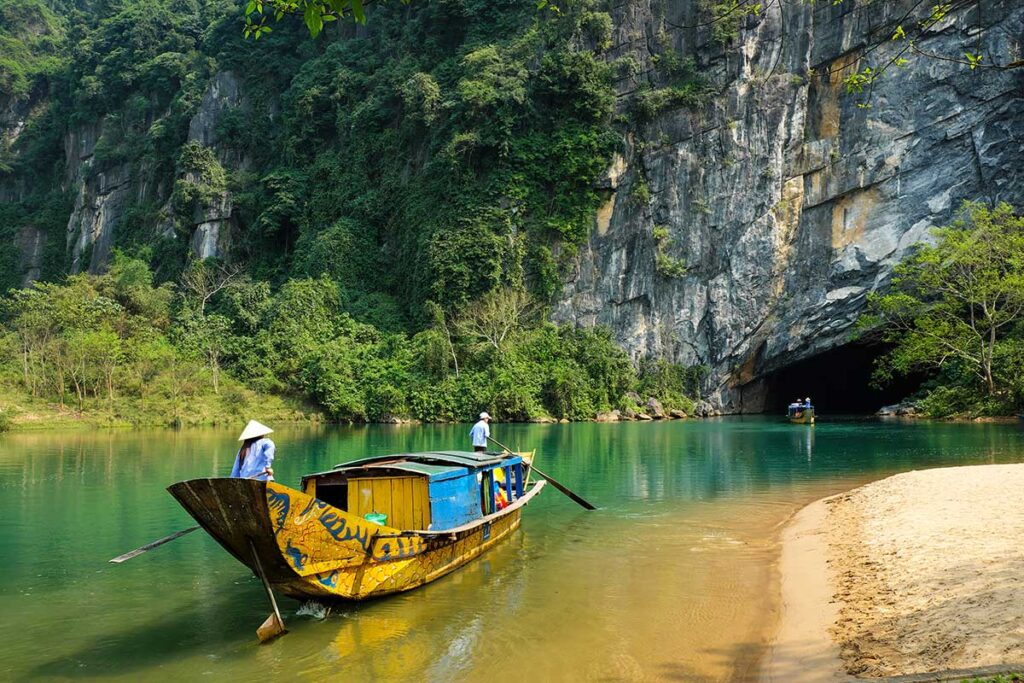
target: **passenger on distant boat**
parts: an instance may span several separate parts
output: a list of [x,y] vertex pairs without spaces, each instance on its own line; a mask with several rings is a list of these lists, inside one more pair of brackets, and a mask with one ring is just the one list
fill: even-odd
[[243,442],[236,456],[231,474],[231,478],[245,478],[263,481],[273,481],[273,472],[272,465],[275,455],[276,448],[274,442],[266,436],[274,431],[256,420],[251,420],[240,435],[238,440]]
[[488,424],[491,418],[487,412],[481,412],[478,421],[471,429],[470,434],[474,451],[479,452],[486,451],[487,445],[487,440],[490,435],[489,426]]

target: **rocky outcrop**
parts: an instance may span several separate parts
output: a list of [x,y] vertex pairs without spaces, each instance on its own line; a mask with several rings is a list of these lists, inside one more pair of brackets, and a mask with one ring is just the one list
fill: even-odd
[[[65,162],[64,187],[74,195],[74,205],[67,224],[67,246],[72,272],[100,272],[106,267],[114,241],[115,227],[130,206],[146,201],[163,202],[162,214],[166,219],[154,228],[154,233],[169,237],[177,237],[176,222],[170,196],[170,183],[152,183],[148,171],[142,164],[130,161],[115,163],[97,162],[96,151],[103,137],[106,118],[93,123],[80,126],[70,131],[64,139]],[[244,104],[237,79],[231,72],[218,72],[213,76],[195,113],[190,121],[187,141],[213,148],[221,165],[233,169],[245,167],[249,162],[218,138],[219,125],[225,113]],[[234,223],[234,208],[230,193],[225,191],[203,206],[196,207],[191,217],[185,219],[185,231],[193,254],[198,258],[221,257],[227,252]]]
[[[660,2],[619,4],[614,12],[616,55],[641,66],[618,83],[621,111],[628,113],[638,87],[668,85],[655,66],[666,43],[678,54],[696,56],[699,72],[719,90],[705,106],[664,111],[647,125],[634,126],[625,155],[616,159],[603,186],[609,194],[588,244],[581,249],[554,311],[557,319],[583,325],[606,324],[634,356],[663,356],[684,364],[709,366],[708,397],[726,413],[762,410],[765,376],[779,368],[845,343],[869,293],[885,286],[895,264],[936,225],[947,222],[964,198],[1024,204],[1024,69],[972,71],[960,63],[915,55],[905,68],[893,68],[874,84],[869,100],[844,94],[843,77],[895,53],[898,44],[874,39],[910,8],[912,2],[768,3],[760,15],[747,17],[733,45],[718,48],[708,28],[701,28],[696,1]],[[986,54],[988,63],[1009,61],[1020,55],[1024,5],[1006,0],[966,6],[919,38],[923,52],[960,58],[965,51]],[[685,273],[660,274],[656,266],[659,247],[686,266]],[[668,231],[668,240],[654,238],[656,226]]]
[[65,135],[65,188],[74,193],[74,205],[68,221],[66,239],[71,261],[71,271],[75,273],[83,271],[98,272],[106,266],[113,243],[114,228],[132,199],[133,180],[139,173],[131,163],[116,164],[100,171],[94,171],[96,147],[103,134],[105,119],[95,123],[79,127]]
[[[214,149],[221,165],[226,168],[237,169],[247,167],[248,161],[220,139],[218,130],[224,116],[235,109],[247,107],[238,80],[232,72],[225,71],[216,73],[209,83],[198,109],[190,121],[188,140]],[[230,248],[231,234],[236,222],[233,213],[234,207],[230,191],[225,191],[204,206],[198,207],[194,213],[190,245],[193,255],[198,258],[224,257]]]
[[649,397],[645,405],[646,413],[655,419],[663,419],[666,417],[666,413],[660,401],[653,397]]
[[905,401],[900,403],[881,407],[876,413],[877,416],[888,417],[895,416],[910,417],[918,415],[917,405],[911,401]]
[[22,287],[26,287],[40,278],[43,258],[47,237],[44,231],[33,225],[26,225],[20,228],[17,238],[17,246],[22,266],[20,282]]

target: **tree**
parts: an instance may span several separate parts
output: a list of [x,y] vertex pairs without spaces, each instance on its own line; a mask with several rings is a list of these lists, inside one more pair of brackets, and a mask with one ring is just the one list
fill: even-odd
[[182,349],[203,360],[211,372],[214,395],[220,393],[220,377],[224,356],[232,341],[231,320],[225,316],[218,314],[203,315],[184,309],[176,321],[176,335]]
[[492,347],[496,350],[500,350],[504,342],[513,334],[528,326],[536,318],[540,311],[530,294],[523,289],[507,287],[490,291],[479,300],[469,305],[467,310],[456,323],[456,330],[471,342]]
[[438,304],[432,301],[427,301],[424,306],[425,311],[430,321],[430,326],[418,335],[419,340],[423,340],[425,349],[424,356],[425,365],[441,376],[446,375],[448,368],[448,361],[450,357],[457,378],[460,373],[458,356],[453,334],[453,327],[448,316]]
[[859,323],[861,330],[872,330],[894,348],[877,361],[876,374],[883,382],[894,372],[904,374],[916,371],[936,371],[954,363],[966,369],[987,396],[1007,391],[999,379],[997,364],[1012,341],[1012,329],[1024,320],[1024,218],[1015,214],[1010,204],[1002,203],[992,209],[978,203],[965,202],[952,225],[934,230],[937,244],[922,246],[910,257],[896,267],[890,292],[869,297],[869,313]]
[[[257,40],[263,35],[270,33],[272,29],[268,24],[268,18],[272,16],[276,22],[288,15],[302,17],[311,36],[315,38],[319,35],[325,24],[342,19],[350,19],[356,23],[365,24],[366,20],[363,0],[249,0],[245,7],[245,25],[242,31],[245,37]],[[409,0],[401,0],[404,4],[408,4]]]
[[181,276],[181,284],[182,296],[188,304],[194,307],[201,316],[205,313],[205,308],[211,298],[229,286],[241,272],[241,266],[237,264],[227,265],[212,259],[192,260]]

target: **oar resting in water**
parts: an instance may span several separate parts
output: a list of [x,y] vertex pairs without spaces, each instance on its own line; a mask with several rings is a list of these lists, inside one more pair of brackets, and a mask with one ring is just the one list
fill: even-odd
[[120,563],[133,558],[157,547],[194,531],[201,527],[197,525],[186,529],[178,531],[162,538],[144,545],[134,550],[109,560],[110,563]]
[[[596,507],[554,479],[550,476],[539,470],[531,463],[529,469],[546,480],[562,493],[584,508],[591,511],[597,509]],[[516,452],[489,436],[488,440],[510,453]]]
[[[254,420],[250,420],[238,439],[243,444],[236,455],[230,477],[272,479],[273,471],[271,467],[274,458],[275,444],[267,437],[274,430]],[[110,563],[121,563],[183,536],[201,527],[193,526],[144,545],[134,550],[109,560]]]

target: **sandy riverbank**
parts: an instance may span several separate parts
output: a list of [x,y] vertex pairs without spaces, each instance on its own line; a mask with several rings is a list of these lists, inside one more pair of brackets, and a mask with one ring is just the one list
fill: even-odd
[[1023,464],[946,468],[905,473],[814,503],[797,514],[783,532],[780,566],[782,611],[777,633],[764,663],[764,681],[838,681],[849,675],[866,678],[1024,663],[1024,468]]

